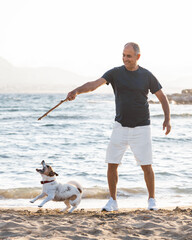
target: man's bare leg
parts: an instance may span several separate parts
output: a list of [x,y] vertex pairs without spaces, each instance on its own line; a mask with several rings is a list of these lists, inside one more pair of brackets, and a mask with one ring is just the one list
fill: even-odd
[[107,174],[108,180],[108,184],[111,198],[112,197],[115,201],[116,199],[117,191],[118,175],[118,164],[110,164],[109,162],[108,166],[108,170]]
[[144,177],[146,184],[148,190],[149,198],[155,198],[155,178],[153,170],[152,165],[142,165],[141,167],[144,173]]

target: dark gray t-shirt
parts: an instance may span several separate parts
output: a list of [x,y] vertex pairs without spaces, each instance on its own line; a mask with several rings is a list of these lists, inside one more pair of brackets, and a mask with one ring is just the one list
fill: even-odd
[[119,122],[122,126],[127,127],[145,126],[150,124],[150,119],[148,99],[148,92],[155,93],[163,87],[161,85],[151,72],[139,66],[139,68],[135,71],[128,71],[124,65],[119,67],[114,68],[108,71],[102,76],[106,81],[112,85],[114,92],[115,96],[116,110],[116,115],[115,120]]

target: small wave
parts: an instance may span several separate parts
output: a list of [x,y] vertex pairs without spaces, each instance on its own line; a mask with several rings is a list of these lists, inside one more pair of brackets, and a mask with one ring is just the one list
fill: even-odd
[[169,137],[166,138],[162,137],[153,137],[153,141],[155,142],[162,143],[170,142],[170,141],[174,143],[182,142],[180,143],[190,142],[192,139],[188,137],[181,137],[183,138],[177,137],[173,138]]
[[[0,199],[29,199],[33,198],[41,193],[41,188],[40,188],[34,187],[36,188],[20,188],[4,189],[0,189]],[[104,188],[96,186],[97,187],[88,188],[84,188],[83,194],[83,198],[88,199],[105,199],[109,197],[109,193],[108,188]],[[142,188],[133,188],[135,189],[129,188],[119,188],[117,192],[117,195],[121,197],[129,197],[134,194],[134,195],[137,194],[139,195],[146,194],[146,190]]]
[[40,194],[41,190],[41,188],[15,188],[11,189],[0,189],[0,198],[3,199],[3,198],[6,199],[28,199],[33,198],[38,195]]
[[186,117],[184,118],[188,117],[186,118],[192,117],[192,114],[188,113],[184,113],[180,114],[171,114],[171,117]]
[[[180,114],[171,114],[171,118],[188,118],[192,117],[192,114],[188,113],[182,113]],[[162,114],[157,114],[155,115],[151,114],[151,117],[154,118],[162,118],[165,116]]]
[[45,124],[42,126],[47,127],[52,127],[56,125],[54,124]]
[[175,193],[180,194],[192,194],[192,188],[181,188],[173,187],[172,189]]
[[78,114],[76,115],[66,115],[61,113],[60,115],[57,114],[53,115],[46,116],[50,119],[65,120],[85,120],[90,116]]
[[88,100],[87,103],[95,104],[96,103],[113,103],[114,105],[114,100],[113,99],[111,100]]
[[156,175],[163,176],[174,177],[178,177],[179,175],[175,173],[165,172],[166,171],[162,172],[156,172]]
[[0,154],[0,158],[9,158],[11,157],[5,154]]

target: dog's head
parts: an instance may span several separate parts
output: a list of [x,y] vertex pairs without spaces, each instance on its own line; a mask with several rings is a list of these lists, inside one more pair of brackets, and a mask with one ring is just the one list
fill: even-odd
[[45,162],[44,159],[41,163],[43,167],[42,169],[37,169],[35,170],[41,174],[51,177],[55,176],[54,175],[58,176],[58,174],[57,173],[53,171],[52,167],[48,165],[47,166]]

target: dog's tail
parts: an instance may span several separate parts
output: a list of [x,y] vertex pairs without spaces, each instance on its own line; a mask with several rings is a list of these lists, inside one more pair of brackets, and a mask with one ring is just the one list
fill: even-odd
[[76,187],[81,194],[83,193],[83,187],[81,186],[82,185],[75,181],[69,181],[68,184],[70,184]]

